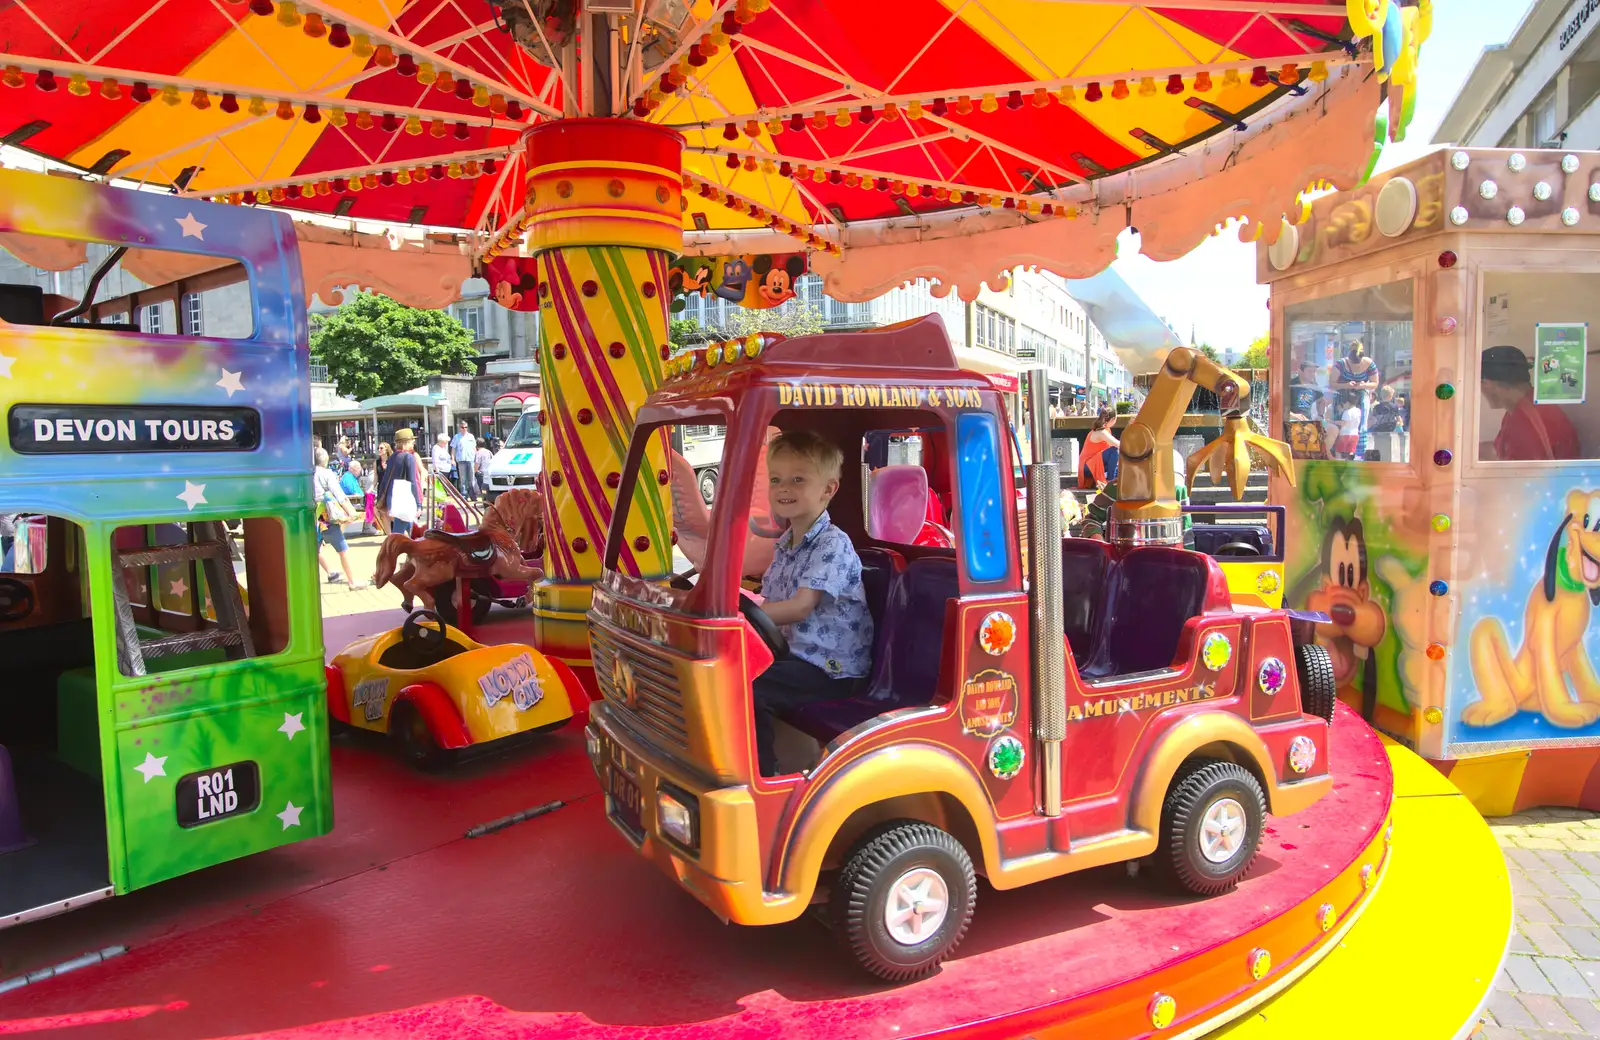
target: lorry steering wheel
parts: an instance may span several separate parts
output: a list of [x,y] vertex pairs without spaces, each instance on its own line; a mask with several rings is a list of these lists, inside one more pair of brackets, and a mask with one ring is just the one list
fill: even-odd
[[780,628],[772,619],[752,598],[741,592],[739,598],[739,609],[744,618],[753,628],[758,636],[773,654],[775,659],[782,659],[789,656],[790,651],[787,639]]
[[25,582],[12,578],[0,578],[0,622],[10,622],[24,619],[32,614],[34,607],[34,599],[31,586]]
[[[447,639],[445,622],[436,611],[425,609],[419,609],[412,612],[403,624],[401,632],[401,642],[421,659],[431,660],[445,647]],[[432,622],[436,627],[423,627],[422,621]]]
[[1252,543],[1235,541],[1225,544],[1217,549],[1214,555],[1218,557],[1254,557],[1262,555],[1259,548]]

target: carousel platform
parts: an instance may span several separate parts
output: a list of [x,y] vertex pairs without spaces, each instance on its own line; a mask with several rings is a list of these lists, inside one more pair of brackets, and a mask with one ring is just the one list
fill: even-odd
[[[379,739],[343,738],[334,745],[335,832],[0,934],[0,979],[120,944],[126,955],[0,994],[0,1034],[177,1040],[246,1035],[286,1038],[561,1038],[939,1038],[1314,1037],[1385,1035],[1440,1039],[1470,1034],[1507,947],[1512,900],[1504,864],[1482,819],[1446,780],[1404,749],[1386,745],[1345,708],[1334,723],[1335,791],[1305,813],[1272,821],[1253,874],[1233,893],[1207,901],[1174,895],[1115,866],[1001,893],[980,885],[979,911],[964,944],[935,977],[895,987],[860,976],[815,920],[766,929],[724,926],[635,854],[611,829],[578,732],[563,732],[434,777],[411,773]],[[472,826],[554,799],[565,807],[482,838],[464,837]],[[1149,1016],[1160,993],[1175,1000],[1174,1021],[1158,1030]]]

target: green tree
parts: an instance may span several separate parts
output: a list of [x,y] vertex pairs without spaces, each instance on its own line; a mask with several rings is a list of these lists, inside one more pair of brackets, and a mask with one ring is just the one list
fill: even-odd
[[1215,348],[1208,344],[1201,344],[1196,348],[1201,355],[1215,363],[1222,364],[1222,357],[1219,351]]
[[314,361],[326,364],[339,393],[361,399],[408,391],[422,385],[434,374],[475,374],[473,338],[469,330],[453,316],[445,312],[407,307],[379,293],[358,292],[338,310],[312,318],[309,350]]
[[1269,368],[1270,358],[1270,338],[1268,334],[1264,333],[1251,342],[1237,368],[1263,370]]
[[669,341],[678,350],[703,344],[711,338],[708,330],[695,317],[686,319],[670,319],[669,324]]
[[825,327],[823,317],[817,309],[799,300],[793,300],[777,308],[762,310],[753,310],[740,307],[732,309],[723,330],[729,338],[743,337],[756,332],[774,332],[790,338],[821,333]]

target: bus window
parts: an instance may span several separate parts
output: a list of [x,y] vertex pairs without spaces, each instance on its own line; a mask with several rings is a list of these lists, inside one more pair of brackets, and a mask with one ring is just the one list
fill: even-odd
[[239,523],[237,533],[221,522],[173,522],[118,528],[113,537],[113,552],[122,566],[121,599],[125,600],[139,649],[137,657],[119,645],[119,667],[124,675],[148,674],[279,653],[288,645],[289,623],[284,566],[284,528],[276,518],[248,518]]

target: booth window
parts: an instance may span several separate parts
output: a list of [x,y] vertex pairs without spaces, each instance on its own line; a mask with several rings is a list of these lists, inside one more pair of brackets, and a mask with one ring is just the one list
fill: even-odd
[[1594,359],[1599,348],[1589,343],[1590,331],[1600,320],[1600,301],[1594,293],[1595,274],[1583,273],[1490,271],[1485,273],[1478,361],[1474,368],[1478,399],[1477,458],[1487,463],[1600,459],[1600,410],[1587,397],[1588,379],[1600,374]]
[[1289,359],[1284,390],[1286,439],[1298,457],[1373,462],[1408,462],[1411,430],[1414,291],[1409,280],[1358,289],[1289,306],[1285,310],[1285,333]]
[[947,475],[942,466],[945,433],[936,416],[927,415],[916,425],[864,431],[860,459],[866,493],[862,496],[868,535],[873,539],[891,545],[943,545],[948,539],[939,536],[948,525],[951,503]]
[[[233,532],[223,522],[193,523],[180,521],[117,528],[112,539],[113,556],[120,569],[146,674],[150,674],[273,654],[286,648],[290,637],[283,524],[274,517],[244,519]],[[124,675],[137,674],[126,655],[119,653],[119,666]],[[236,601],[243,615],[230,625],[230,605]],[[182,643],[172,639],[182,635],[211,636]]]
[[970,579],[977,582],[1003,580],[1009,573],[1009,549],[1006,531],[1016,523],[1015,506],[1004,498],[999,477],[1002,460],[998,424],[992,414],[984,412],[964,412],[957,419],[957,442],[960,500],[958,515],[961,547]]

